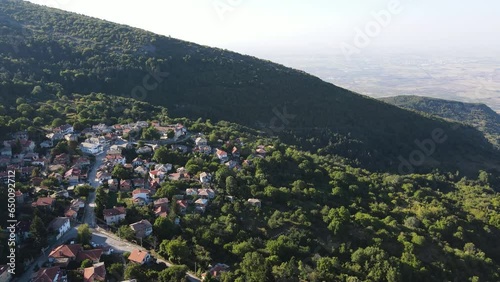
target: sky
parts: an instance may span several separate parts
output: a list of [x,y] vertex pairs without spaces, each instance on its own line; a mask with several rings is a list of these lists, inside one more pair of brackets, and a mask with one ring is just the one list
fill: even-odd
[[485,53],[500,49],[500,38],[498,34],[500,27],[500,1],[496,0],[467,1],[461,0],[285,0],[128,0],[29,0],[31,2],[99,18],[140,28],[161,34],[214,47],[224,48],[252,55],[293,53],[316,54],[357,54],[381,49],[400,51],[419,51],[440,50],[445,52],[461,50],[476,53]]

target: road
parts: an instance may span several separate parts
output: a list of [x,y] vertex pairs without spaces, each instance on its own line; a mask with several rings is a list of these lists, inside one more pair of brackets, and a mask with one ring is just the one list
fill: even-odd
[[[138,245],[121,239],[113,233],[106,231],[99,227],[93,230],[92,241],[98,244],[112,247],[115,251],[115,253],[131,252],[136,249],[147,250],[144,248]],[[193,274],[188,272],[187,274],[189,281],[194,282],[200,282],[201,280]],[[157,258],[157,262],[163,263],[169,267],[173,266],[173,264],[167,261]]]
[[106,155],[106,147],[103,152],[95,156],[96,161],[88,175],[88,180],[91,186],[94,187],[94,191],[89,194],[86,206],[85,207],[83,222],[87,224],[91,227],[95,227],[95,216],[94,211],[96,194],[95,190],[101,184],[95,181],[97,170],[103,163],[103,159]]

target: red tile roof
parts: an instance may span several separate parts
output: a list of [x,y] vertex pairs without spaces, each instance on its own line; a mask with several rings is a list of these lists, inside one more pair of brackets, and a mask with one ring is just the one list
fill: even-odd
[[148,254],[148,252],[137,249],[133,250],[128,258],[131,261],[139,263],[143,263],[145,259]]

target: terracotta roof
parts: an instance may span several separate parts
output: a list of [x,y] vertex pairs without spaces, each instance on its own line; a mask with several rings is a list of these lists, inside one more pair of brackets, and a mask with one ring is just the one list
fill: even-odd
[[161,198],[154,201],[154,206],[160,206],[167,205],[169,202],[168,198]]
[[143,193],[148,194],[150,194],[150,190],[144,189],[136,189],[134,190],[133,190],[132,194],[135,195]]
[[94,249],[90,250],[80,251],[77,256],[76,259],[77,262],[81,262],[85,260],[86,259],[88,259],[92,261],[99,261],[103,252],[103,250],[101,249]]
[[84,271],[84,282],[105,281],[106,273],[105,265],[103,261],[99,263],[95,264],[91,267],[85,268]]
[[[62,281],[60,278],[61,274],[61,270],[60,267],[56,266],[56,267],[47,268],[43,268],[34,274],[31,281],[34,282],[45,282]],[[59,279],[55,280],[55,279],[58,274],[59,274]]]
[[122,214],[126,214],[126,209],[123,207],[115,207],[111,209],[105,209],[103,212],[104,216],[113,216]]
[[82,246],[79,244],[75,244],[71,245],[60,245],[54,249],[50,252],[49,257],[54,258],[75,258],[82,249]]
[[131,261],[139,263],[143,263],[145,259],[148,254],[148,252],[137,249],[133,250],[128,258]]
[[165,217],[169,216],[168,215],[168,207],[164,205],[161,205],[156,208],[154,212],[156,216]]

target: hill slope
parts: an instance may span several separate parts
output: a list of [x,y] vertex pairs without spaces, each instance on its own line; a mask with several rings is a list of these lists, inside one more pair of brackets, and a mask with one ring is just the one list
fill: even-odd
[[[400,163],[398,156],[408,156],[417,149],[414,141],[429,139],[435,129],[443,129],[449,140],[416,168],[429,169],[438,167],[454,170],[498,167],[491,156],[498,154],[477,130],[467,127],[456,128],[451,124],[441,120],[422,116],[352,92],[335,86],[310,75],[269,62],[227,51],[198,45],[124,26],[19,1],[9,1],[0,3],[0,29],[3,35],[0,41],[0,75],[2,83],[0,95],[3,105],[13,105],[18,96],[34,100],[49,99],[75,93],[88,94],[94,92],[131,97],[167,107],[171,116],[227,120],[260,129],[269,134],[278,135],[286,142],[300,145],[305,149],[326,154],[336,154],[360,161],[364,166],[374,169],[397,169]],[[7,106],[3,124],[14,130],[16,125],[9,120],[19,118]],[[25,118],[32,119],[29,113],[25,113]]]
[[418,111],[437,116],[453,121],[462,122],[473,126],[484,133],[492,143],[500,147],[500,115],[484,104],[474,104],[426,97],[414,96],[397,96],[379,99],[385,102],[407,109]]

